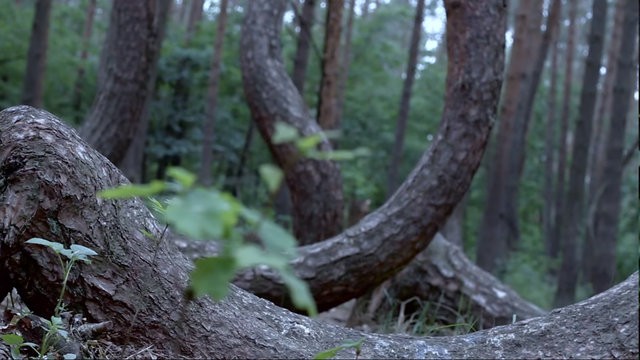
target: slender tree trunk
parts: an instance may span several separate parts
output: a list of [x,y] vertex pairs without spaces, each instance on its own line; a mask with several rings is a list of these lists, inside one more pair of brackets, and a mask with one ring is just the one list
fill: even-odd
[[[531,59],[537,51],[542,13],[542,0],[521,1],[516,16],[515,37],[501,102],[498,131],[495,139],[493,157],[489,165],[487,196],[486,206],[479,232],[476,259],[479,266],[492,273],[500,272],[508,258],[509,246],[515,243],[518,236],[517,212],[515,200],[509,198],[514,195],[514,186],[509,181],[510,177],[517,177],[518,169],[514,169],[511,158],[517,150],[512,147],[518,132],[524,132],[525,118],[517,115],[525,98],[532,71]],[[531,36],[534,41],[528,41]]]
[[88,51],[89,49],[96,7],[96,0],[89,0],[86,11],[84,27],[82,38],[82,47],[79,61],[72,99],[72,105],[75,112],[75,118],[78,123],[80,122],[83,116],[81,112],[82,104],[83,87],[85,80],[85,63],[88,57]]
[[585,178],[597,90],[603,51],[603,38],[605,30],[607,6],[607,0],[593,0],[591,27],[589,38],[589,51],[586,61],[586,67],[583,78],[579,111],[575,129],[571,164],[564,211],[566,222],[562,232],[562,260],[558,280],[558,285],[554,301],[555,306],[563,306],[574,301],[579,265],[577,254],[579,247],[579,240],[584,222],[584,200]]
[[218,90],[220,77],[220,70],[227,13],[228,0],[221,0],[220,5],[220,12],[217,18],[217,27],[214,48],[214,53],[211,66],[209,78],[209,84],[207,98],[205,118],[203,128],[202,163],[200,167],[199,176],[200,181],[203,185],[208,186],[212,184],[212,178],[211,169],[213,161],[213,153],[214,131],[217,107]]
[[595,200],[594,235],[593,249],[590,267],[589,279],[593,288],[596,293],[603,291],[612,285],[615,273],[616,257],[616,248],[621,200],[621,189],[624,155],[624,139],[626,123],[631,95],[635,89],[634,80],[637,65],[634,55],[638,36],[638,2],[633,0],[626,0],[624,6],[624,17],[621,42],[617,58],[617,70],[614,84],[608,136],[606,143],[606,155],[607,159],[600,177],[602,181],[600,186],[602,194],[598,194]]
[[425,0],[418,0],[416,8],[412,33],[403,88],[399,108],[396,126],[395,137],[389,168],[387,183],[387,197],[391,196],[398,186],[398,174],[402,158],[404,143],[405,132],[410,109],[410,103],[418,58],[423,19],[424,15]]
[[347,19],[343,50],[341,54],[342,56],[340,64],[341,68],[338,87],[336,116],[341,122],[344,109],[344,102],[351,58],[351,49],[354,19],[355,15],[355,8],[356,0],[349,0],[349,11]]
[[300,17],[298,17],[298,22],[300,29],[297,40],[297,46],[294,60],[294,64],[292,78],[294,84],[300,93],[304,96],[304,88],[306,77],[306,73],[308,65],[311,41],[312,37],[311,33],[315,20],[314,11],[315,13],[316,0],[305,0],[302,9],[302,13]]
[[21,103],[38,107],[43,107],[43,91],[48,45],[49,28],[52,0],[37,0],[35,3],[35,12],[32,24],[32,28],[27,57],[27,62],[24,79],[22,97]]
[[370,4],[370,0],[364,0],[361,10],[362,15],[360,16],[364,19],[366,19],[368,17]]
[[545,128],[545,143],[544,170],[545,174],[544,179],[543,195],[544,203],[542,216],[543,220],[543,234],[546,254],[553,258],[552,243],[556,213],[554,197],[554,184],[553,180],[557,170],[554,171],[556,138],[557,118],[556,110],[557,98],[558,56],[558,47],[556,42],[558,29],[552,33],[551,45],[550,82],[547,104],[547,118]]
[[569,4],[569,23],[566,50],[566,59],[564,75],[563,98],[560,122],[560,132],[558,148],[558,160],[555,196],[555,209],[556,213],[552,239],[549,241],[550,245],[550,254],[553,259],[557,258],[560,252],[561,236],[561,230],[564,223],[565,211],[564,207],[565,199],[565,186],[567,154],[567,139],[571,105],[571,92],[573,75],[576,29],[575,29],[577,10],[577,2],[571,1]]
[[239,157],[239,162],[235,172],[235,182],[232,191],[233,195],[237,197],[240,192],[240,180],[243,176],[245,167],[252,143],[255,125],[254,125],[253,121],[250,121],[246,132],[245,137],[244,143]]
[[[612,96],[617,69],[617,64],[621,43],[621,35],[625,12],[625,0],[619,0],[616,4],[611,36],[608,46],[606,68],[607,72],[604,78],[604,82],[600,91],[595,114],[592,134],[593,140],[589,150],[589,159],[587,173],[588,184],[587,201],[587,208],[593,210],[596,206],[596,197],[600,196],[598,192],[609,176],[603,177],[603,170],[607,153],[606,144],[609,128],[607,118],[611,112]],[[589,211],[586,223],[587,227],[582,248],[581,271],[584,276],[583,281],[588,282],[592,281],[590,273],[593,266],[593,252],[599,241],[595,238],[594,227],[596,220],[593,216],[595,212]],[[610,123],[613,123],[613,119],[609,119]]]
[[337,118],[338,112],[337,104],[338,100],[338,90],[340,78],[340,46],[342,27],[344,0],[334,0],[327,3],[328,7],[326,15],[324,46],[321,66],[322,72],[318,101],[318,110],[317,121],[321,128],[325,130],[332,130],[339,129],[341,119]]

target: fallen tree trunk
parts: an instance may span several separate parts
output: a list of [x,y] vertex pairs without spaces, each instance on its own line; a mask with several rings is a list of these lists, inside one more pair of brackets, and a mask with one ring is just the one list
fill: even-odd
[[[89,322],[110,322],[110,329],[105,335],[115,342],[143,347],[150,345],[159,353],[167,356],[260,358],[269,357],[308,358],[347,339],[364,339],[360,356],[364,358],[425,358],[429,357],[480,358],[509,357],[638,357],[638,321],[637,274],[607,292],[575,305],[555,311],[546,316],[463,336],[430,338],[370,334],[321,323],[285,310],[232,286],[229,296],[223,301],[215,303],[206,297],[187,302],[183,297],[191,262],[169,241],[159,242],[144,235],[142,229],[161,239],[162,228],[139,200],[99,200],[95,195],[96,191],[128,182],[118,169],[79,138],[74,131],[46,112],[22,106],[0,111],[0,221],[0,273],[4,278],[1,297],[5,297],[7,289],[16,288],[26,305],[37,314],[47,317],[52,313],[63,276],[56,258],[49,249],[24,243],[32,237],[41,237],[67,245],[80,244],[96,250],[100,256],[90,264],[78,264],[70,276],[65,301],[68,310],[86,317]],[[337,356],[354,357],[354,349],[346,349]]]

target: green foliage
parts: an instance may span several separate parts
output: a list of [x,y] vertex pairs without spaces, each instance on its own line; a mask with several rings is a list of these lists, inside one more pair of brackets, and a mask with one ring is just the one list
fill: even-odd
[[[193,239],[201,240],[214,239],[221,242],[222,248],[218,256],[202,258],[195,261],[195,268],[191,274],[191,288],[197,297],[206,294],[217,300],[221,299],[227,294],[229,282],[233,279],[234,274],[241,269],[261,265],[266,265],[276,270],[289,290],[294,304],[312,315],[317,313],[314,301],[307,285],[296,277],[289,263],[295,256],[296,241],[287,231],[258,212],[246,207],[230,193],[194,186],[195,177],[184,169],[172,168],[167,172],[169,176],[178,182],[179,186],[172,182],[161,182],[163,186],[129,185],[100,192],[99,196],[114,199],[130,198],[142,193],[146,196],[156,195],[170,188],[175,194],[166,201],[166,206],[160,206],[158,201],[153,201],[156,207],[160,207],[163,220],[177,232]],[[270,190],[277,189],[282,175],[277,168],[272,167],[265,174],[265,181]],[[261,247],[245,242],[245,238],[250,235],[257,236],[261,241]]]
[[363,338],[357,340],[346,340],[339,345],[333,348],[320,352],[314,356],[314,359],[330,359],[336,356],[340,351],[350,349],[355,349],[355,358],[357,359],[361,352],[361,348],[363,344],[365,339]]

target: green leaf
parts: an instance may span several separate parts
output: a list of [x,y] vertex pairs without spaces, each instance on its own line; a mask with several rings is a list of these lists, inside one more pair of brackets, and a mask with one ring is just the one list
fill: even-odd
[[237,269],[237,265],[233,257],[227,256],[217,256],[215,257],[201,258],[194,260],[195,268],[191,273],[191,285],[196,296],[208,294],[215,300],[220,300],[227,294],[229,282],[233,279],[234,274]]
[[276,269],[288,266],[288,259],[280,255],[266,252],[257,246],[252,244],[246,244],[239,247],[232,253],[239,268],[252,267],[258,265],[265,265]]
[[166,206],[159,201],[155,198],[148,198],[148,201],[151,208],[154,212],[162,216],[166,213]]
[[7,345],[12,346],[17,346],[23,344],[24,340],[22,336],[14,334],[3,334],[5,335],[0,335],[0,339],[2,339]]
[[165,190],[166,186],[165,182],[157,180],[154,180],[148,184],[136,185],[130,184],[121,186],[114,188],[102,190],[97,193],[98,197],[106,199],[127,199],[137,197],[146,197],[158,194]]
[[270,193],[275,193],[278,189],[281,183],[284,176],[282,171],[278,167],[271,164],[262,164],[259,168],[259,172],[262,180],[267,186]]
[[264,219],[256,224],[255,230],[254,230],[261,240],[263,245],[270,251],[277,253],[287,254],[293,256],[297,245],[295,238],[286,230],[271,220]]
[[98,253],[91,249],[87,247],[81,245],[75,244],[71,244],[70,248],[76,255],[93,256],[99,255],[98,254]]
[[323,138],[322,134],[312,134],[314,135],[307,136],[300,139],[296,141],[296,145],[301,152],[306,153],[314,148],[323,141]]
[[280,144],[294,141],[300,138],[298,130],[294,127],[290,125],[283,122],[276,122],[275,126],[275,130],[271,140],[275,144]]
[[339,351],[346,349],[353,348],[355,349],[357,354],[359,354],[362,345],[365,339],[361,338],[360,340],[346,340],[338,346],[318,353],[314,357],[314,359],[329,359],[335,357]]
[[293,303],[297,308],[306,310],[309,316],[313,317],[317,315],[317,308],[314,300],[307,283],[298,278],[289,267],[284,269],[280,269],[279,273],[289,291]]
[[31,239],[26,241],[26,243],[41,245],[49,247],[57,253],[59,253],[64,250],[64,245],[60,243],[56,242],[52,242],[41,238],[33,238]]
[[178,167],[170,167],[167,171],[167,175],[180,183],[184,189],[188,189],[192,187],[196,180],[196,176],[190,172],[182,168]]
[[322,351],[318,353],[314,356],[314,359],[320,360],[325,359],[330,359],[336,356],[339,351],[343,349],[343,348],[338,346],[327,350]]
[[173,199],[168,205],[166,211],[166,221],[174,227],[178,232],[194,239],[217,239],[229,237],[237,222],[241,206],[235,198],[229,194],[215,191],[196,188],[181,196]]

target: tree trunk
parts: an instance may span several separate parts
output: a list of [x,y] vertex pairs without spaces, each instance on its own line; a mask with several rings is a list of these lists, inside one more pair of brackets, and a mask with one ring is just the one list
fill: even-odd
[[306,73],[308,64],[311,40],[312,38],[311,31],[315,21],[315,16],[314,16],[316,0],[305,0],[302,9],[302,14],[298,17],[298,21],[300,29],[297,40],[297,46],[294,61],[294,66],[292,76],[293,83],[303,97],[304,97],[304,86],[306,78]]
[[570,171],[564,211],[566,223],[562,228],[562,260],[558,280],[558,286],[554,300],[555,306],[562,306],[573,302],[578,278],[579,263],[577,258],[578,242],[584,223],[584,200],[585,178],[592,124],[603,50],[603,39],[606,20],[607,0],[594,0],[593,4],[591,26],[589,37],[589,52],[586,59],[586,66],[582,86],[579,112],[574,133],[574,138]]
[[83,33],[82,38],[82,48],[80,54],[79,64],[76,73],[77,73],[72,97],[72,104],[75,115],[75,119],[77,123],[80,123],[82,119],[82,100],[85,71],[85,63],[87,60],[94,20],[96,7],[96,0],[90,0],[87,6]]
[[[293,144],[273,144],[271,139],[276,121],[282,121],[298,129],[302,136],[308,136],[319,133],[321,129],[309,116],[302,97],[285,72],[281,57],[279,42],[282,15],[286,6],[286,1],[277,1],[255,2],[248,2],[241,42],[241,62],[243,77],[244,90],[253,118],[277,163],[284,170],[286,183],[291,193],[293,206],[293,227],[294,233],[300,244],[309,244],[325,239],[338,233],[342,225],[343,199],[341,178],[339,168],[334,162],[323,160],[305,159]],[[320,150],[325,152],[331,149],[330,143],[325,138],[320,145]]]
[[637,41],[638,19],[638,2],[633,0],[625,0],[624,19],[621,44],[617,58],[617,69],[613,92],[613,99],[610,118],[610,124],[606,146],[606,162],[600,177],[603,181],[601,185],[603,194],[596,195],[594,225],[593,249],[590,267],[589,279],[595,292],[602,292],[612,285],[614,279],[616,260],[616,248],[619,217],[621,205],[621,190],[624,150],[624,137],[630,99],[635,87],[633,81],[637,63],[634,56]]
[[[39,236],[66,244],[80,244],[96,250],[100,255],[90,264],[77,264],[69,279],[65,300],[67,309],[74,314],[82,314],[90,324],[104,322],[108,329],[105,335],[96,335],[93,339],[106,344],[120,344],[135,349],[151,347],[158,357],[293,358],[309,358],[348,339],[365,339],[358,355],[362,358],[388,358],[393,357],[420,358],[447,357],[496,358],[500,357],[597,358],[607,357],[634,358],[638,356],[638,320],[637,273],[605,293],[578,304],[554,311],[546,316],[461,336],[432,338],[371,334],[319,322],[289,312],[232,286],[228,298],[216,303],[206,297],[189,302],[182,297],[191,265],[169,241],[158,242],[140,233],[141,228],[161,239],[162,228],[139,200],[98,200],[95,191],[127,182],[117,169],[79,138],[73,130],[48,113],[23,106],[0,111],[0,167],[4,180],[1,195],[0,218],[6,226],[0,227],[0,298],[14,286],[25,304],[37,315],[49,317],[57,300],[49,294],[58,293],[63,274],[58,269],[57,258],[47,249],[25,243],[30,237]],[[337,357],[353,357],[355,349],[345,349]],[[135,351],[130,350],[116,357],[123,358]],[[462,18],[465,23],[474,18]]]
[[111,160],[114,164],[119,165],[125,157],[128,148],[141,125],[143,116],[149,97],[149,85],[156,66],[160,43],[158,29],[154,24],[159,5],[155,2],[119,0],[115,0],[112,7],[109,26],[102,55],[98,85],[98,91],[92,107],[80,131],[80,135],[93,147]]
[[[380,208],[349,229],[325,242],[300,248],[300,256],[293,265],[310,286],[316,297],[319,310],[326,310],[352,298],[360,296],[398,271],[426,246],[468,189],[472,175],[477,170],[487,140],[498,99],[503,70],[504,18],[502,3],[498,1],[493,7],[482,2],[448,3],[451,18],[447,25],[447,44],[450,58],[459,59],[449,64],[445,106],[439,133],[414,170],[396,193]],[[303,100],[286,75],[280,57],[279,39],[280,21],[286,3],[270,2],[251,2],[246,14],[242,45],[243,52],[241,60],[245,93],[255,120],[272,153],[283,169],[292,168],[286,176],[296,202],[295,192],[317,190],[307,195],[308,204],[323,204],[330,196],[318,189],[317,180],[323,178],[319,171],[332,164],[309,159],[296,161],[300,156],[295,147],[288,144],[275,145],[270,141],[275,119],[286,121],[308,135],[320,130],[306,115]],[[257,268],[240,276],[237,282],[247,289],[279,304],[285,304],[290,300],[273,271]],[[333,178],[324,176],[323,187]],[[323,211],[314,211],[315,219]],[[329,149],[328,141],[321,145]],[[350,254],[361,253],[362,258]]]
[[[135,135],[127,150],[127,152],[119,167],[128,179],[134,183],[139,183],[145,181],[146,173],[145,162],[146,154],[145,154],[149,124],[149,117],[151,102],[156,91],[157,71],[157,66],[154,66],[150,72],[148,92],[139,126]],[[158,36],[158,52],[160,52],[165,36],[167,24],[173,0],[158,0],[156,3],[158,7],[156,14],[156,21],[154,22]]]
[[398,171],[402,160],[405,132],[410,109],[410,103],[418,58],[423,19],[424,15],[425,0],[418,0],[417,4],[412,33],[402,94],[397,119],[395,135],[395,139],[390,161],[387,183],[387,198],[396,190],[398,182]]
[[342,16],[344,5],[344,0],[334,0],[329,2],[328,1],[325,25],[325,34],[321,68],[322,71],[318,99],[318,107],[317,122],[323,130],[335,130],[340,128],[340,119],[337,118],[338,112],[337,104],[338,100],[338,90],[340,78],[340,46],[342,27]]
[[554,207],[556,212],[554,227],[552,237],[549,241],[550,247],[550,254],[552,259],[558,258],[561,244],[561,233],[564,222],[565,186],[567,154],[567,138],[571,105],[571,88],[572,88],[576,31],[575,26],[576,22],[577,2],[569,2],[569,23],[566,50],[566,59],[564,75],[563,98],[560,122],[560,131],[558,149],[558,158],[555,191],[555,203]]
[[22,98],[22,103],[28,105],[39,107],[43,107],[43,92],[48,43],[50,17],[52,4],[52,0],[37,0],[35,3],[35,12],[32,24],[32,28],[27,57],[27,62],[24,79]]
[[[532,72],[532,66],[530,60],[537,50],[537,41],[540,30],[542,0],[533,0],[520,2],[516,19],[515,37],[508,67],[499,116],[499,125],[496,137],[493,156],[489,166],[486,208],[484,212],[479,234],[476,257],[478,265],[489,272],[496,273],[501,272],[508,258],[509,246],[517,242],[518,235],[518,220],[515,199],[510,198],[513,194],[513,186],[508,179],[517,175],[517,170],[512,167],[513,163],[510,159],[518,149],[513,149],[513,139],[517,137],[518,131],[524,131],[525,122],[523,117],[518,117],[518,109],[526,95],[526,91]],[[529,41],[530,36],[534,36],[534,41]]]
[[215,121],[216,117],[218,92],[223,44],[226,24],[228,0],[221,0],[220,5],[220,12],[217,18],[217,27],[214,48],[214,52],[209,77],[209,86],[208,88],[205,118],[203,126],[203,139],[201,160],[201,164],[199,172],[199,180],[203,185],[208,186],[212,184],[212,173],[214,132]]
[[[607,152],[606,148],[607,134],[609,130],[606,120],[611,111],[612,94],[617,70],[616,67],[620,49],[622,27],[624,22],[625,8],[625,1],[621,0],[616,3],[614,21],[606,58],[606,74],[598,97],[592,133],[593,138],[589,153],[587,173],[588,185],[587,199],[588,209],[596,208],[596,194],[603,184],[602,177]],[[594,237],[593,227],[595,220],[591,216],[591,211],[587,219],[587,230],[584,237],[585,240],[582,247],[581,272],[585,275],[584,282],[591,282],[590,274],[593,263],[593,254],[594,248],[598,242]]]
[[348,80],[349,69],[351,60],[351,51],[353,28],[353,24],[355,16],[355,6],[356,0],[349,0],[349,11],[347,19],[345,35],[344,40],[344,44],[342,49],[340,67],[341,67],[338,87],[337,100],[336,118],[342,121],[347,80]]
[[[555,220],[557,212],[554,206],[554,179],[557,169],[554,169],[555,157],[557,118],[556,110],[557,96],[558,58],[558,48],[556,40],[558,37],[558,28],[551,35],[551,47],[550,74],[549,73],[550,83],[547,104],[547,116],[545,128],[544,163],[544,170],[545,174],[544,178],[543,197],[544,203],[542,212],[543,228],[543,235],[545,246],[545,252],[549,258],[553,258],[554,245],[552,243]],[[560,2],[558,11],[561,11],[562,4]]]

